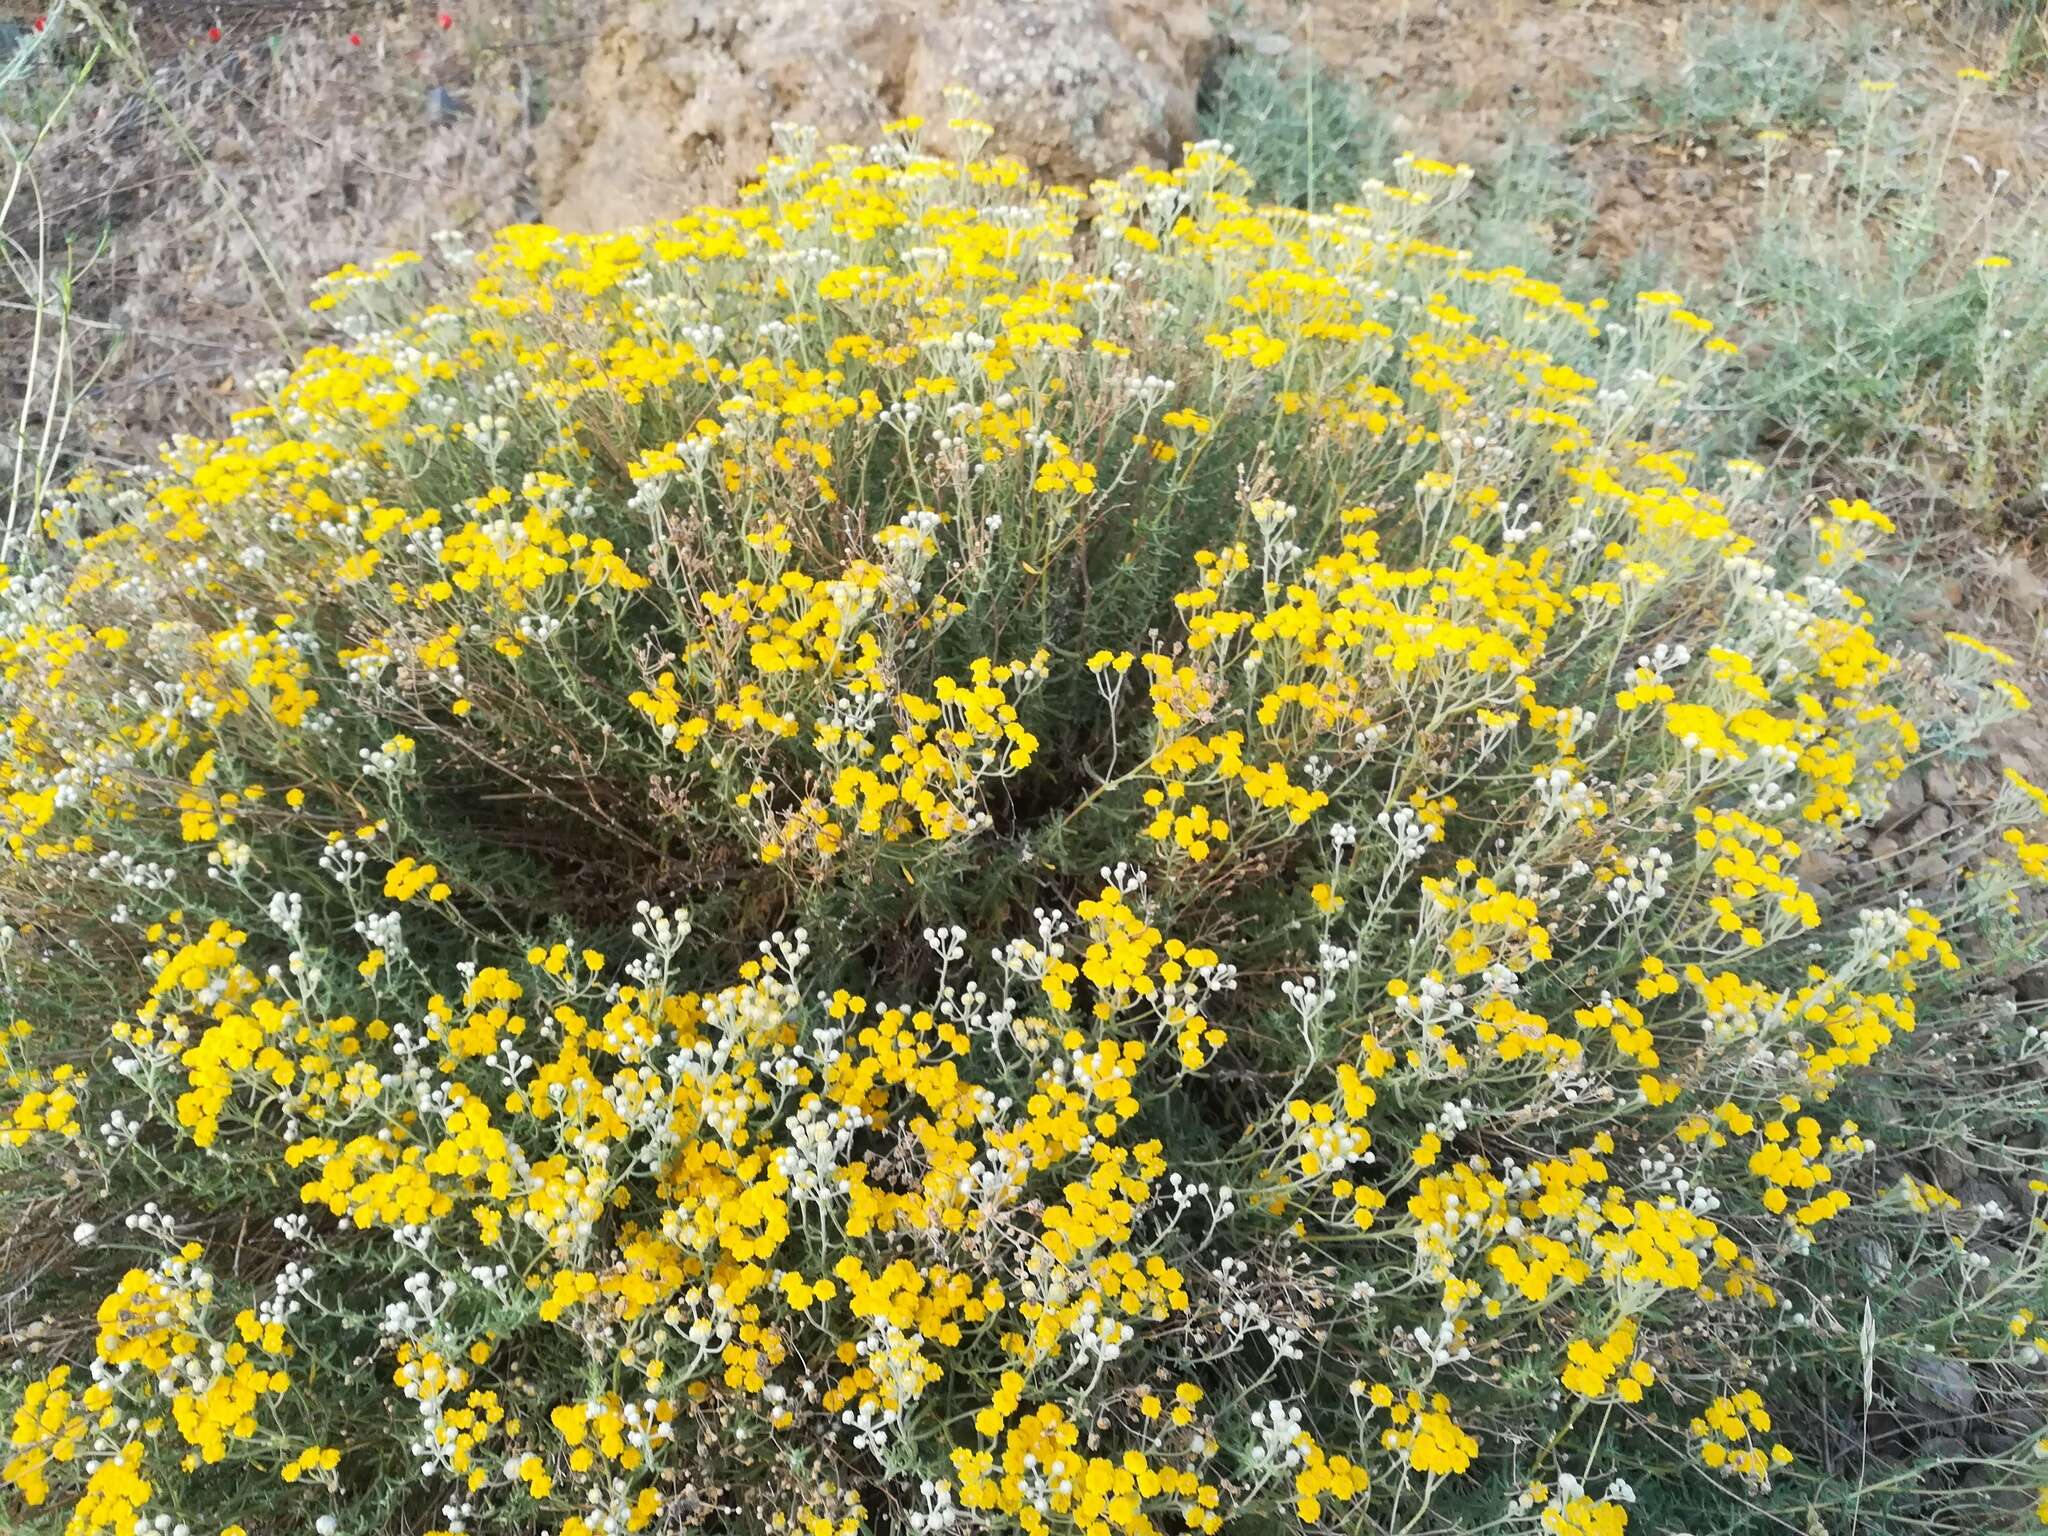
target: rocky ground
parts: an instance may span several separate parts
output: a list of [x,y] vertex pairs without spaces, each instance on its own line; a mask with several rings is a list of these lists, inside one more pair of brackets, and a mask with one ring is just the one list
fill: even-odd
[[633,0],[612,10],[544,133],[536,165],[542,204],[551,220],[581,226],[631,223],[718,192],[767,154],[774,122],[799,119],[829,138],[857,138],[881,121],[916,113],[940,122],[953,115],[943,97],[949,85],[973,90],[1002,131],[1004,147],[1055,179],[1081,181],[1143,161],[1162,161],[1196,133],[1197,91],[1220,37],[1202,0],[938,0],[876,5],[816,5],[794,0]]

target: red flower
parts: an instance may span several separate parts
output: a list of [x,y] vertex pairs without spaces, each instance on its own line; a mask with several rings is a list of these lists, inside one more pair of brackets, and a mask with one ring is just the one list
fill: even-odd
[[45,30],[46,24],[46,17],[39,15],[34,18],[33,25],[33,29],[39,33]]
[[453,17],[449,12],[443,11],[438,14],[437,21],[440,28],[445,31],[451,28],[453,24]]
[[360,33],[354,32],[349,33],[349,42],[352,47],[359,47],[362,43],[362,38]]
[[223,34],[220,25],[214,25],[209,27],[207,35],[210,42],[219,42]]

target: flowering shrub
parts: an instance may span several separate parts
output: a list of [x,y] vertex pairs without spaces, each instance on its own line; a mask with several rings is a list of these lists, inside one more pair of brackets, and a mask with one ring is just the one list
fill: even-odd
[[[1853,1116],[1857,1086],[1927,1058],[1993,1075],[2041,1045],[1974,1019],[1957,972],[2033,942],[2048,795],[2021,775],[1953,853],[1963,892],[1916,901],[1815,873],[1911,761],[2026,703],[1994,647],[1956,635],[1947,667],[1900,652],[1851,583],[1886,518],[1852,499],[1787,528],[1758,465],[1697,465],[1683,446],[1729,344],[1671,293],[1645,293],[1624,323],[1516,270],[1475,270],[1426,231],[1466,173],[1413,158],[1330,215],[1259,209],[1219,148],[1082,193],[1033,185],[1014,161],[925,153],[911,123],[868,154],[792,141],[732,206],[597,238],[520,226],[479,251],[339,273],[324,296],[353,337],[265,383],[237,438],[176,444],[153,480],[77,483],[4,593],[6,1002],[8,1187],[39,1330],[15,1335],[6,1493],[21,1529],[369,1532],[1508,1530],[1564,1536],[1790,1519],[1855,1498],[1870,1521],[1962,1507],[1927,1477],[1861,1490],[1834,1421],[1872,1402],[1871,1307],[1815,1280],[1830,1247],[1881,1246],[1927,1282],[1905,1305],[2016,1392],[2039,1341],[2014,1301],[2042,1290],[2041,1224],[1985,1254],[1984,1222]],[[2026,1437],[1978,1466],[1977,1498],[2033,1497]]]

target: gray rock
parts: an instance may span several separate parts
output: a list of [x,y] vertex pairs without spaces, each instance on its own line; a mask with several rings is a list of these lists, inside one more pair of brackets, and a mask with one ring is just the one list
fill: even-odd
[[1951,1191],[1965,1179],[1973,1175],[1974,1170],[1960,1158],[1949,1145],[1937,1144],[1928,1149],[1927,1156],[1930,1172],[1937,1183]]
[[1976,1409],[1979,1393],[1968,1362],[1938,1356],[1914,1356],[1901,1364],[1899,1388],[1907,1400],[1945,1416],[1960,1419],[1969,1417]]
[[[1206,0],[920,0],[919,5],[817,4],[815,0],[619,0],[587,43],[579,87],[567,89],[549,110],[536,151],[535,175],[550,223],[599,229],[671,215],[698,193],[727,197],[732,167],[753,166],[772,150],[772,121],[793,116],[817,128],[820,143],[863,141],[879,120],[912,113],[931,119],[927,149],[951,153],[946,86],[966,86],[984,98],[975,115],[999,126],[999,146],[1045,176],[1082,185],[1139,163],[1173,163],[1183,141],[1197,137],[1197,89],[1219,37]],[[1263,28],[1274,48],[1285,35]]]
[[1848,866],[1844,860],[1832,853],[1815,849],[1805,850],[1794,866],[1794,872],[1801,885],[1809,891],[1824,892],[1841,877]]
[[1911,835],[1915,841],[1925,841],[1940,837],[1950,830],[1954,819],[1950,811],[1942,804],[1930,803],[1912,823]]
[[1919,771],[1908,771],[1890,786],[1885,810],[1878,820],[1879,828],[1888,830],[1901,825],[1922,808],[1926,800],[1925,783]]
[[1930,849],[1917,856],[1907,868],[1905,874],[1906,881],[1913,886],[1932,887],[1940,885],[1948,875],[1948,861],[1944,854],[1937,850]]
[[1960,1439],[1949,1435],[1932,1436],[1921,1445],[1921,1454],[1926,1458],[1937,1463],[1952,1463],[1966,1460],[1971,1454],[1966,1443]]

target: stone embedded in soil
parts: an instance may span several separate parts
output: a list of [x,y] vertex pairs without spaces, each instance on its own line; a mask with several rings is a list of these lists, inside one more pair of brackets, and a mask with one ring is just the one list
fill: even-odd
[[1949,862],[1942,852],[1931,849],[1922,853],[1909,864],[1905,872],[1904,879],[1911,886],[1929,888],[1941,885],[1946,879],[1949,872]]
[[1936,1356],[1911,1356],[1900,1364],[1900,1390],[1908,1401],[1958,1419],[1968,1417],[1975,1409],[1979,1391],[1967,1362]]
[[1845,860],[1827,851],[1809,848],[1803,851],[1794,868],[1795,875],[1802,887],[1810,891],[1823,892],[1840,878],[1849,866]]
[[1953,824],[1954,818],[1944,804],[1934,803],[1928,805],[1912,823],[1911,836],[1916,841],[1924,843],[1947,833]]
[[1884,812],[1877,824],[1882,830],[1889,830],[1898,826],[1921,809],[1927,799],[1924,778],[1917,770],[1902,774],[1891,786]]
[[637,223],[674,215],[705,196],[722,198],[772,150],[772,124],[786,118],[815,126],[824,141],[866,142],[882,122],[908,113],[925,116],[927,144],[948,145],[946,86],[964,85],[984,98],[976,113],[997,126],[999,147],[1051,178],[1081,182],[1143,162],[1166,163],[1194,133],[1196,89],[1216,35],[1201,0],[932,0],[921,4],[821,5],[812,0],[633,0],[610,8],[589,51],[579,84],[544,126],[538,165],[543,204],[552,222],[585,229]]

